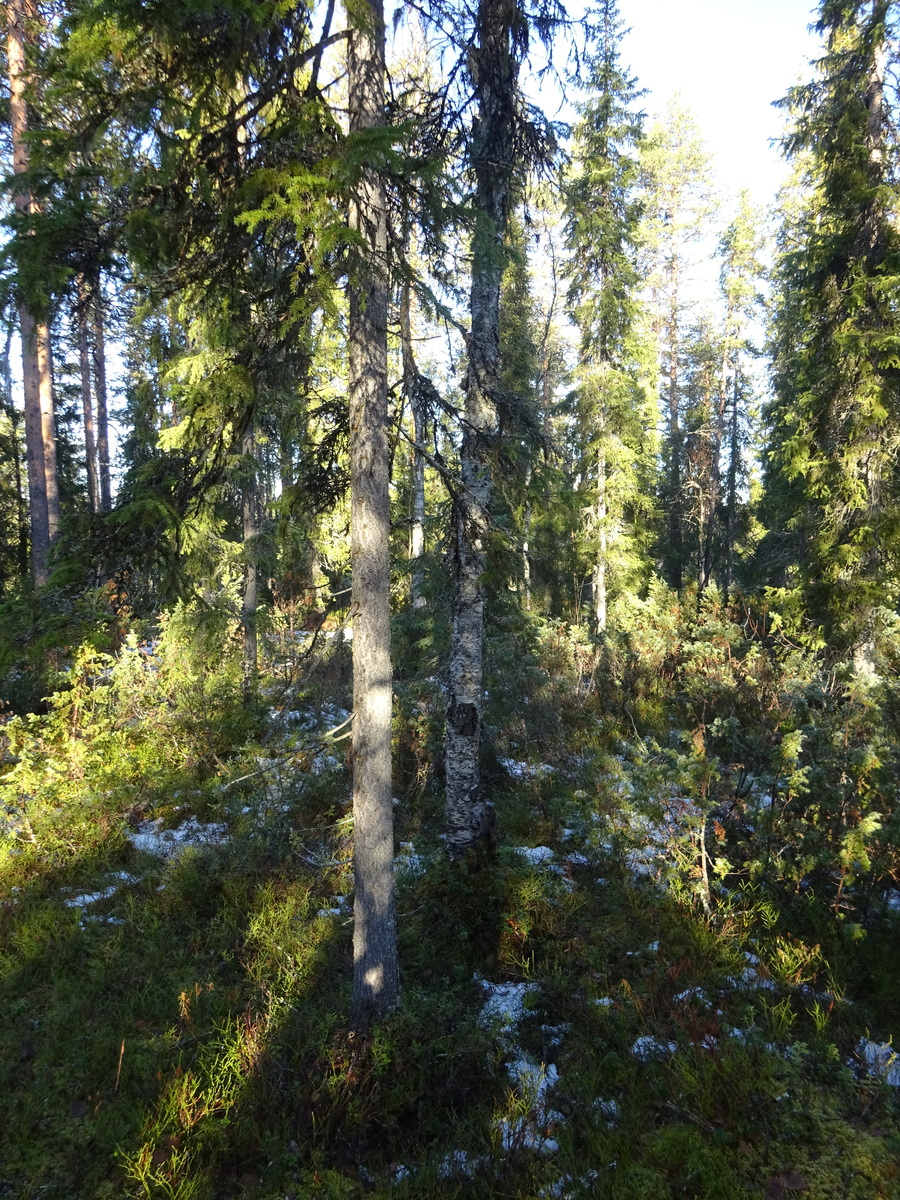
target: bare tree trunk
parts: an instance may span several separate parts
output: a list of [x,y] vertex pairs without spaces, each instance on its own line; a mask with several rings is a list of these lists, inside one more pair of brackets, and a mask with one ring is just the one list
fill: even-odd
[[84,276],[79,276],[78,283],[77,315],[85,454],[89,493],[90,507],[93,513],[100,513],[100,497],[96,453],[91,382],[90,352],[88,322],[89,294]]
[[479,754],[482,724],[485,542],[490,522],[492,490],[488,453],[495,426],[493,399],[499,388],[499,303],[503,262],[501,248],[508,221],[512,175],[515,162],[514,132],[517,72],[511,33],[517,6],[496,0],[480,0],[476,22],[476,41],[469,53],[469,68],[479,109],[469,158],[475,179],[470,320],[464,430],[460,449],[461,487],[455,502],[455,590],[452,626],[445,744],[447,845],[451,858],[459,858],[479,844],[489,847],[493,841],[494,807],[481,795]]
[[12,394],[10,348],[13,332],[10,325],[3,354],[3,369],[4,399],[10,422],[10,449],[13,465],[16,495],[16,506],[18,537],[18,556],[20,577],[24,580],[28,573],[28,515],[22,476],[22,463],[20,451],[18,413],[13,402]]
[[678,286],[679,280],[677,258],[673,258],[671,265],[670,298],[670,307],[667,331],[669,372],[668,387],[669,428],[668,432],[670,457],[669,468],[669,505],[668,520],[670,552],[672,556],[671,585],[679,592],[682,586],[683,571],[682,484],[682,438],[680,422],[678,383],[678,352],[679,348],[678,309]]
[[[532,603],[530,545],[532,518],[532,505],[530,499],[526,499],[523,524],[524,528],[524,535],[522,545],[522,561],[524,592],[525,611],[531,611]],[[526,478],[526,489],[529,485],[531,477],[531,468],[529,467]]]
[[104,311],[101,274],[98,268],[93,281],[93,343],[94,379],[96,402],[97,452],[101,512],[109,512],[111,508],[111,481],[109,443],[108,400],[104,324]]
[[[392,671],[390,649],[389,460],[387,377],[387,318],[388,298],[385,184],[374,169],[364,168],[349,213],[351,225],[365,243],[350,285],[349,333],[350,383],[351,532],[354,696],[353,757],[354,870],[355,887],[352,1022],[359,1030],[398,1006],[400,997],[393,881],[393,829],[391,756]],[[351,135],[382,126],[385,119],[385,38],[382,0],[367,0],[354,8],[349,50],[348,79]]]
[[737,484],[738,469],[740,457],[738,414],[739,392],[739,372],[736,367],[734,374],[732,404],[730,419],[730,454],[727,481],[724,588],[727,597],[732,585],[734,550],[736,534]]
[[251,424],[244,436],[242,448],[245,461],[242,488],[242,524],[244,563],[244,587],[242,603],[242,676],[244,697],[248,699],[254,694],[257,677],[258,653],[257,619],[258,591],[257,541],[259,532],[259,509],[258,482],[254,435]]
[[[53,420],[49,332],[46,325],[38,322],[26,301],[20,298],[18,309],[23,361],[23,382],[32,567],[33,580],[38,587],[49,579],[49,554],[59,526],[59,505],[56,469],[55,435]],[[18,176],[27,171],[30,164],[27,136],[28,130],[26,45],[32,36],[31,26],[39,18],[33,0],[8,0],[6,7],[11,129],[13,149],[13,173]],[[34,211],[32,196],[27,188],[17,188],[13,199],[18,214],[27,215]]]
[[598,529],[598,553],[594,573],[594,595],[595,615],[598,632],[603,632],[607,626],[607,569],[609,548],[608,541],[607,463],[605,455],[601,452],[598,462],[597,521]]
[[410,603],[414,610],[423,608],[426,602],[422,591],[423,581],[421,560],[424,553],[425,493],[425,460],[419,448],[426,439],[426,420],[418,390],[418,378],[412,345],[411,286],[406,280],[401,293],[400,317],[401,348],[404,391],[409,402],[412,416],[414,445],[411,454],[411,479],[409,557],[412,565],[410,583]]

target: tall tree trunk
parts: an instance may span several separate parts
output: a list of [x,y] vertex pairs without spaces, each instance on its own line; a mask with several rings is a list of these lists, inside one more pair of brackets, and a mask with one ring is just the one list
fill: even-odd
[[[47,325],[38,322],[26,300],[20,297],[18,309],[23,361],[23,382],[32,566],[33,579],[37,586],[45,585],[49,576],[49,553],[59,527],[59,506],[50,368],[50,340]],[[11,129],[13,149],[13,173],[18,176],[29,170],[28,128],[26,44],[33,35],[32,27],[38,16],[34,0],[8,0],[6,7]],[[17,212],[25,217],[34,211],[33,199],[27,188],[17,187],[13,199]]]
[[256,686],[258,657],[257,616],[258,598],[258,568],[256,556],[258,551],[259,515],[258,477],[254,434],[252,424],[243,437],[244,473],[242,487],[242,524],[244,563],[244,588],[242,602],[242,677],[244,698],[249,699],[253,694]]
[[97,452],[101,512],[109,512],[111,508],[111,480],[109,442],[108,397],[105,346],[104,310],[101,273],[98,267],[93,278],[93,335],[94,385],[96,402]]
[[5,403],[10,422],[10,446],[15,482],[18,537],[18,559],[20,576],[24,580],[28,573],[28,513],[23,485],[19,435],[18,413],[13,402],[12,391],[10,350],[13,330],[9,327],[3,355],[3,375]]
[[598,461],[598,480],[596,517],[598,529],[598,552],[594,572],[594,599],[596,623],[598,632],[605,631],[607,624],[607,571],[609,547],[608,526],[608,501],[607,497],[608,469],[605,454],[601,451]]
[[[384,183],[372,167],[364,168],[351,204],[350,223],[365,244],[351,281],[349,311],[352,607],[354,692],[353,761],[354,860],[355,903],[354,910],[352,1023],[362,1029],[400,1004],[393,878],[393,828],[391,758],[392,671],[390,650],[389,460],[387,376],[387,314],[388,302],[386,204]],[[352,9],[348,78],[351,136],[382,126],[385,120],[385,32],[381,0],[366,0]]]
[[670,306],[667,327],[668,349],[668,435],[670,459],[669,464],[669,508],[668,515],[670,567],[670,582],[677,592],[681,590],[683,577],[682,477],[682,439],[679,406],[679,390],[678,265],[677,256],[673,258],[670,268]]
[[411,456],[409,559],[411,563],[410,590],[410,603],[414,610],[421,609],[426,603],[423,591],[422,557],[424,553],[425,489],[425,460],[419,448],[426,439],[426,421],[418,386],[418,376],[412,344],[412,300],[410,283],[406,280],[401,291],[400,317],[401,351],[404,392],[410,405],[413,425],[413,446]]
[[89,292],[83,274],[78,280],[77,317],[85,454],[91,512],[100,513],[100,497],[94,428],[88,319],[90,301]]
[[493,839],[493,806],[481,795],[479,754],[482,727],[485,541],[490,522],[492,487],[489,465],[489,443],[495,432],[494,399],[499,390],[499,304],[503,264],[502,247],[510,210],[510,193],[515,157],[514,135],[517,74],[511,32],[517,9],[503,0],[480,0],[476,22],[476,41],[469,53],[469,69],[478,105],[469,158],[475,183],[465,423],[460,450],[461,486],[455,502],[455,580],[445,744],[447,845],[451,858],[459,858],[479,844],[489,847]]
[[730,416],[729,463],[727,479],[725,551],[724,588],[727,597],[732,586],[734,551],[736,535],[737,481],[740,456],[738,413],[739,397],[739,372],[736,366],[733,382],[732,407]]

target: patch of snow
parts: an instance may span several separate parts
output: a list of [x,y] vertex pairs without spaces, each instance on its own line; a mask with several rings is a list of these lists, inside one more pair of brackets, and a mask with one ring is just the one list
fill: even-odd
[[440,1178],[449,1178],[455,1175],[464,1175],[471,1178],[483,1162],[483,1158],[473,1158],[465,1150],[454,1150],[447,1154],[438,1167],[437,1172]]
[[327,917],[332,916],[343,917],[347,915],[348,908],[351,898],[347,895],[340,894],[333,897],[333,907],[325,908],[319,910],[317,915],[320,917]]
[[513,1031],[524,1015],[525,1009],[525,997],[538,991],[535,983],[516,983],[494,984],[481,980],[481,984],[487,993],[487,999],[481,1014],[482,1023],[499,1026],[502,1032],[508,1033]]
[[694,986],[683,991],[673,998],[673,1003],[679,1004],[684,1003],[692,999],[696,999],[701,1003],[709,1005],[710,1001],[699,986]]
[[605,1120],[610,1127],[614,1126],[621,1116],[621,1110],[619,1104],[614,1100],[608,1100],[603,1098],[599,1098],[593,1102],[593,1110],[601,1117]]
[[643,1062],[658,1061],[668,1058],[677,1051],[677,1045],[673,1042],[662,1042],[648,1035],[638,1037],[632,1048],[633,1055]]
[[777,990],[777,984],[770,978],[765,978],[753,967],[747,966],[739,978],[732,976],[727,977],[728,983],[735,988]]
[[424,857],[416,852],[412,842],[402,842],[399,847],[399,852],[394,861],[395,869],[413,875],[423,874],[426,868],[426,862]]
[[554,768],[548,764],[535,765],[508,758],[499,758],[499,763],[511,778],[520,779],[527,779],[534,778],[542,774],[554,773]]
[[90,893],[83,893],[63,900],[64,905],[68,907],[76,907],[81,909],[85,909],[98,902],[108,899],[115,894],[118,888],[114,885],[101,891]]
[[523,856],[534,866],[548,865],[554,859],[554,851],[548,847],[544,846],[539,846],[535,847],[516,847],[516,852]]
[[142,822],[136,829],[127,831],[127,837],[137,850],[165,858],[175,858],[189,846],[212,846],[221,844],[227,836],[227,826],[220,823],[201,824],[195,817],[190,817],[177,828],[165,829],[161,820],[150,820]]
[[571,1031],[571,1024],[567,1023],[554,1026],[550,1025],[541,1025],[542,1032],[547,1035],[547,1044],[553,1047],[560,1046],[563,1040]]
[[861,1038],[857,1046],[857,1052],[864,1060],[870,1074],[884,1080],[889,1086],[900,1087],[900,1057],[890,1043],[877,1043],[866,1038]]

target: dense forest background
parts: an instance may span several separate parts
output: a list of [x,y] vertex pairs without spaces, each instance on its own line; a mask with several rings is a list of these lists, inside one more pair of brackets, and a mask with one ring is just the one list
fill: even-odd
[[59,4],[7,0],[3,127],[7,157],[0,424],[0,1084],[9,1114],[0,1130],[0,1197],[341,1197],[373,1195],[896,1198],[900,917],[900,269],[897,5],[889,0],[822,0],[816,23],[823,54],[782,100],[790,179],[770,211],[721,193],[694,117],[677,98],[654,120],[621,49],[624,31],[614,0],[576,17],[552,0],[428,0],[385,15],[379,0],[309,6],[277,0],[81,0]]

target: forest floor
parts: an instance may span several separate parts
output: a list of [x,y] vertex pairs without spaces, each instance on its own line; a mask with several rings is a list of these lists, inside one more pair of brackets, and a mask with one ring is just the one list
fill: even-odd
[[[564,748],[532,743],[534,758],[498,734],[488,771],[502,839],[496,864],[467,872],[444,860],[438,789],[397,798],[397,895],[404,1001],[402,1009],[366,1040],[348,1033],[351,935],[351,826],[341,697],[300,703],[282,688],[232,758],[214,749],[206,768],[135,785],[147,761],[76,810],[8,797],[0,846],[0,1095],[0,1196],[16,1200],[103,1200],[141,1196],[199,1200],[305,1200],[364,1196],[751,1200],[895,1200],[900,1194],[900,1063],[888,1043],[900,1032],[897,980],[900,916],[888,895],[870,927],[843,934],[811,894],[783,912],[760,886],[684,888],[677,879],[696,880],[697,830],[692,804],[670,786],[650,795],[625,753],[590,755],[596,732],[573,729]],[[64,712],[69,770],[90,791],[91,773],[70,703]]]

